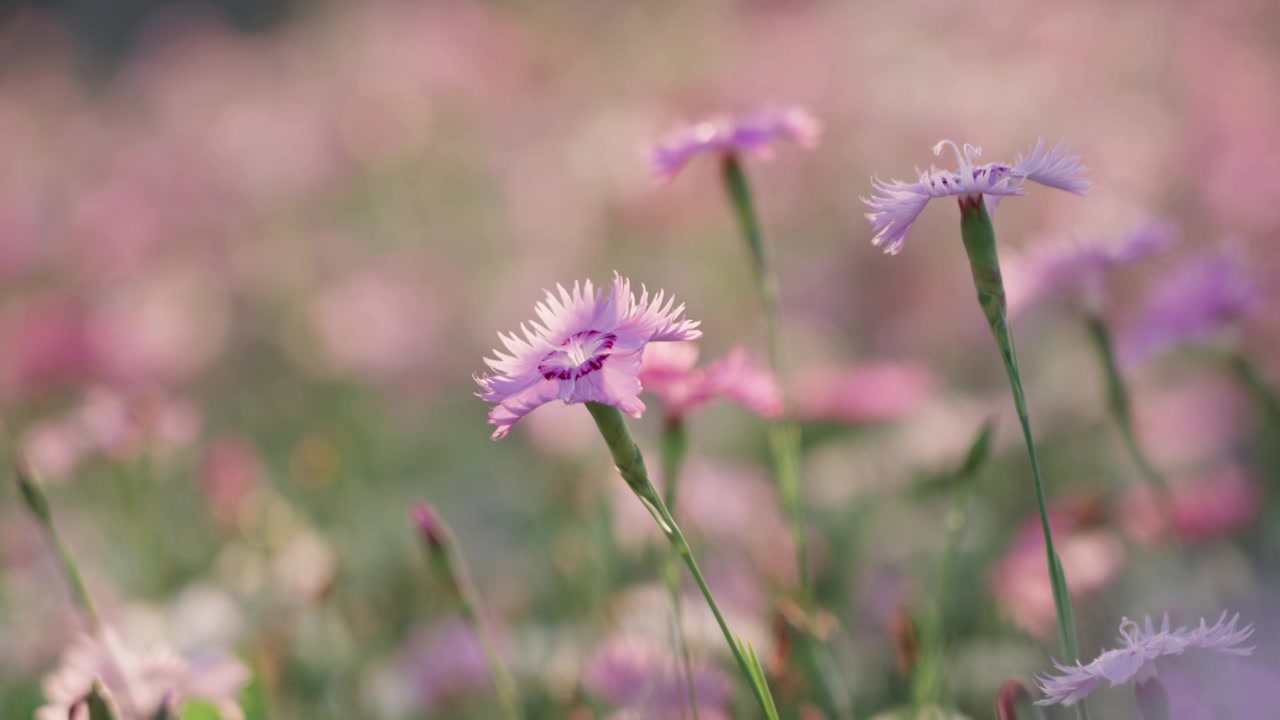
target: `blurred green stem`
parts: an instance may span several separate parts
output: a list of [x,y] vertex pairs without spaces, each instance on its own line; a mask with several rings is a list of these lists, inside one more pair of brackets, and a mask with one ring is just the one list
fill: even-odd
[[[781,350],[781,314],[778,282],[769,251],[764,241],[750,186],[739,158],[731,153],[724,156],[722,168],[724,182],[732,208],[749,251],[765,318],[767,350],[771,369],[785,393],[785,372]],[[795,550],[798,573],[798,602],[805,615],[812,615],[816,608],[809,560],[808,541],[800,491],[801,461],[801,430],[791,418],[788,411],[769,425],[769,443],[780,501],[787,517]],[[819,693],[819,699],[827,718],[848,717],[849,709],[848,692],[837,673],[829,671],[834,661],[817,637],[805,628],[800,634],[801,651],[809,675]]]
[[524,720],[516,686],[499,652],[480,610],[479,594],[471,579],[455,537],[442,520],[437,517],[438,529],[427,537],[425,542],[428,558],[434,572],[446,582],[465,621],[476,635],[495,685],[499,701],[507,718],[511,720]]
[[923,630],[922,659],[912,677],[912,693],[913,707],[918,714],[923,707],[937,703],[941,700],[943,668],[945,664],[945,612],[947,599],[950,595],[953,571],[967,522],[966,510],[974,479],[989,457],[994,425],[991,420],[983,424],[971,445],[962,464],[952,473],[953,501],[945,520],[946,531],[943,554],[937,569],[936,588],[934,592],[935,601],[926,618]]
[[119,716],[112,698],[100,678],[95,678],[92,683],[91,690],[84,700],[89,720],[118,720]]
[[748,646],[745,653],[743,645],[731,632],[692,554],[690,546],[664,501],[650,481],[642,455],[635,443],[620,411],[615,407],[587,401],[586,405],[609,449],[618,471],[652,516],[686,565],[702,593],[720,628],[738,665],[747,679],[758,703],[770,720],[777,720],[778,716],[776,707],[758,660]]
[[[678,554],[673,547],[664,560],[663,575],[672,604],[674,639],[685,681],[688,700],[693,720],[699,720],[699,714],[692,663],[684,632],[683,613],[680,588],[679,559]],[[682,417],[673,415],[666,418],[662,438],[663,500],[672,516],[676,511],[680,474],[687,451],[687,434]]]
[[20,457],[15,464],[17,482],[25,503],[45,532],[56,552],[63,572],[71,588],[73,597],[95,631],[99,630],[102,624],[98,612],[85,583],[77,563],[58,532],[48,500],[34,471],[24,458]]
[[[723,177],[734,212],[751,255],[753,269],[765,316],[767,348],[771,368],[779,383],[784,383],[780,343],[781,326],[778,284],[762,234],[748,182],[741,164],[735,155],[729,154],[724,157]],[[770,425],[770,446],[781,501],[788,516],[796,549],[799,574],[799,598],[806,611],[812,610],[811,584],[808,561],[807,542],[799,488],[799,432],[787,415]]]
[[1104,372],[1106,386],[1108,410],[1120,431],[1127,449],[1143,478],[1150,484],[1161,504],[1172,532],[1175,506],[1171,492],[1163,476],[1148,459],[1139,442],[1133,421],[1130,396],[1118,363],[1110,333],[1101,317],[1095,313],[1089,313],[1086,318],[1089,334]]
[[1280,398],[1258,370],[1255,365],[1240,352],[1234,352],[1228,356],[1227,360],[1232,370],[1239,380],[1253,395],[1261,405],[1263,411],[1274,430],[1280,431]]
[[[1073,609],[1064,572],[1054,546],[1038,456],[1036,451],[1013,337],[1007,318],[1007,300],[1000,268],[993,225],[981,194],[959,197],[962,237],[979,302],[999,349],[1010,384],[1016,410],[1030,461],[1044,538],[1048,568],[1054,598],[1059,640],[1068,662],[1075,662],[1079,656]],[[1088,718],[1088,713],[1083,700],[1076,705],[1078,718]]]

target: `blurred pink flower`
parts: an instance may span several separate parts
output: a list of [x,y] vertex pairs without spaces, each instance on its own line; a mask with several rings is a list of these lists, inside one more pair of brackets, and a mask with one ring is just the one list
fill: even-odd
[[171,701],[179,704],[188,699],[200,699],[213,704],[226,720],[241,720],[244,716],[235,698],[251,676],[248,670],[238,659],[224,655],[210,655],[187,659],[163,645],[142,648],[126,643],[109,627],[94,634],[79,635],[65,651],[60,668],[44,678],[43,689],[47,703],[37,713],[38,720],[87,719],[87,712],[74,713],[73,708],[90,690],[95,677],[101,679],[122,714],[121,720],[150,720],[163,703]]
[[[688,708],[688,692],[681,660],[670,649],[670,644],[639,636],[616,636],[609,639],[588,658],[584,669],[583,684],[587,691],[606,700],[615,707],[638,713],[640,717],[678,717]],[[693,660],[693,683],[698,703],[698,716],[706,718],[728,718],[727,712],[733,693],[733,682],[714,665]]]
[[789,140],[807,148],[814,148],[821,133],[821,124],[803,108],[793,107],[784,110],[763,109],[741,117],[721,116],[673,131],[653,149],[653,160],[657,175],[661,181],[668,181],[675,177],[686,164],[699,154],[749,154],[765,158],[771,157],[773,144],[781,140]]
[[88,315],[88,337],[94,349],[100,375],[107,380],[125,383],[186,381],[196,376],[219,356],[225,348],[230,328],[230,310],[225,288],[217,278],[196,267],[178,268],[153,268],[144,276],[104,292]]
[[22,439],[23,451],[35,468],[52,480],[65,479],[85,460],[96,455],[126,460],[146,451],[161,452],[189,446],[198,436],[202,422],[201,413],[191,402],[159,390],[123,391],[96,386],[87,391],[81,403],[62,416],[35,424],[24,433]]
[[832,367],[811,369],[801,374],[795,382],[794,401],[796,417],[804,421],[856,423],[886,422],[902,418],[921,406],[933,395],[938,383],[936,376],[925,366],[911,363],[878,362],[859,364],[841,368]]
[[1151,293],[1145,308],[1123,340],[1120,351],[1122,361],[1127,365],[1136,364],[1181,344],[1209,342],[1258,307],[1261,301],[1259,290],[1242,258],[1217,252],[1209,252],[1193,256],[1166,276]]
[[[1266,44],[1243,41],[1262,16],[1263,5],[1249,7],[1248,3],[1203,3],[1180,15],[1177,35],[1178,51],[1173,59],[1180,67],[1173,75],[1181,84],[1176,89],[1184,98],[1187,151],[1191,157],[1204,158],[1186,171],[1189,178],[1196,183],[1196,195],[1213,213],[1208,225],[1242,228],[1262,236],[1280,230],[1280,209],[1273,199],[1280,195],[1280,167],[1270,160],[1280,152],[1280,69]],[[1223,12],[1238,13],[1243,17],[1224,21]]]
[[398,672],[404,676],[415,690],[414,705],[428,712],[439,711],[453,696],[482,687],[489,687],[492,681],[479,641],[469,627],[458,619],[447,619],[414,630],[397,661]]
[[6,348],[6,361],[0,365],[0,390],[7,396],[37,396],[48,389],[84,381],[98,366],[98,356],[90,339],[84,312],[74,302],[52,296],[38,296],[23,299],[0,310],[0,345]]
[[47,480],[58,481],[68,478],[92,450],[90,439],[75,426],[64,421],[52,421],[39,423],[30,427],[21,438],[22,454]]
[[743,348],[735,348],[724,358],[702,368],[694,368],[699,352],[697,346],[689,341],[657,345],[647,349],[642,361],[639,378],[645,391],[658,396],[668,417],[683,417],[722,396],[764,417],[777,417],[782,413],[783,401],[781,390],[772,372],[757,365]]
[[75,240],[76,252],[71,259],[85,276],[98,278],[115,278],[131,273],[143,272],[166,242],[180,236],[188,219],[195,212],[190,199],[179,194],[185,180],[200,176],[172,159],[180,149],[153,142],[134,141],[118,151],[118,156],[107,161],[107,167],[76,189],[67,212],[66,231]]
[[1019,155],[1012,166],[1000,163],[974,164],[981,154],[981,148],[966,144],[962,150],[951,140],[943,140],[933,147],[934,154],[939,156],[948,145],[954,150],[959,165],[956,171],[935,168],[920,173],[917,183],[906,183],[897,180],[885,182],[873,177],[874,196],[860,198],[872,209],[866,216],[876,232],[872,243],[889,254],[900,253],[911,226],[931,199],[949,196],[986,198],[989,208],[993,198],[1026,194],[1022,187],[1026,180],[1081,195],[1086,194],[1093,184],[1084,177],[1085,168],[1079,164],[1079,158],[1062,144],[1051,147],[1041,138],[1028,155]]
[[1237,629],[1238,614],[1228,622],[1225,610],[1217,623],[1208,627],[1203,619],[1197,629],[1181,627],[1171,631],[1168,614],[1164,616],[1160,631],[1156,631],[1148,615],[1144,628],[1128,618],[1121,620],[1120,631],[1124,647],[1107,651],[1088,664],[1063,665],[1055,662],[1058,675],[1048,675],[1038,678],[1038,686],[1047,696],[1035,704],[1044,706],[1053,704],[1072,705],[1084,698],[1105,679],[1113,687],[1132,681],[1140,687],[1143,682],[1156,676],[1156,661],[1162,657],[1182,654],[1189,649],[1205,650],[1232,655],[1249,655],[1254,648],[1238,648],[1253,634],[1253,625]]
[[1138,385],[1134,403],[1135,423],[1142,446],[1148,449],[1158,467],[1185,467],[1199,464],[1240,440],[1250,427],[1247,401],[1237,384],[1225,377],[1200,375],[1169,386],[1148,390]]
[[[1055,544],[1073,599],[1078,601],[1096,594],[1119,576],[1125,562],[1124,543],[1118,535],[1103,524],[1102,507],[1086,497],[1055,501],[1048,510]],[[1025,520],[1009,548],[992,573],[990,578],[997,602],[1013,621],[1027,632],[1040,637],[1050,637],[1056,625],[1055,605],[1045,557],[1044,541],[1040,518],[1036,515]]]
[[262,485],[265,477],[265,470],[257,451],[247,439],[231,436],[219,438],[207,447],[200,465],[200,486],[212,518],[224,527],[231,527],[236,524],[243,503],[250,492]]
[[341,178],[348,165],[341,152],[337,126],[326,99],[307,83],[291,82],[257,93],[241,93],[229,103],[210,109],[211,114],[199,127],[203,133],[198,139],[205,171],[222,186],[251,206],[278,207],[308,196],[318,195]]
[[518,420],[541,405],[558,399],[567,404],[593,402],[611,405],[637,418],[646,408],[638,396],[641,390],[639,375],[643,352],[648,343],[694,339],[701,336],[697,322],[681,318],[685,305],[675,306],[674,296],[667,299],[661,290],[651,299],[646,289],[637,301],[629,281],[616,274],[611,291],[595,290],[590,280],[583,285],[575,284],[572,293],[559,284],[559,296],[547,291],[546,300],[534,307],[541,321],[521,326],[524,337],[498,334],[508,352],[495,351],[496,359],[484,359],[496,375],[475,376],[482,399],[496,404],[489,412],[489,423],[498,426],[492,436],[494,440],[504,437]]
[[360,271],[326,289],[311,303],[310,319],[324,355],[335,370],[366,380],[389,380],[403,375],[433,358],[438,345],[436,339],[440,318],[436,302],[422,289],[430,284],[423,278],[394,266],[381,266]]
[[[1260,516],[1263,505],[1263,485],[1256,477],[1238,465],[1232,464],[1186,479],[1176,478],[1171,484],[1174,508],[1174,528],[1178,537],[1190,541],[1204,541],[1226,536],[1249,525]],[[1152,543],[1164,536],[1167,518],[1151,488],[1145,484],[1133,486],[1123,497],[1120,514],[1126,534],[1142,542]]]

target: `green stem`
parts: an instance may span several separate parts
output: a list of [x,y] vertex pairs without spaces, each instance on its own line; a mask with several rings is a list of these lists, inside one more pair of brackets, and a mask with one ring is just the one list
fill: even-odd
[[470,626],[480,645],[494,683],[500,703],[508,720],[523,720],[523,714],[515,684],[505,664],[480,611],[479,594],[472,581],[455,537],[438,518],[439,528],[433,536],[427,539],[427,551],[435,572],[447,582],[465,622]]
[[737,663],[748,681],[757,702],[770,720],[778,720],[777,710],[761,668],[753,653],[744,653],[742,646],[730,630],[692,554],[689,544],[648,476],[643,457],[633,439],[620,411],[615,407],[587,401],[586,405],[610,450],[611,455],[620,474],[651,514],[694,578],[721,630]]
[[[684,631],[683,614],[681,597],[678,554],[673,549],[665,558],[663,572],[664,580],[672,603],[674,639],[685,682],[689,706],[694,720],[700,720],[692,662]],[[662,439],[663,499],[670,513],[674,515],[678,498],[678,486],[683,462],[687,452],[687,436],[682,416],[669,416],[665,422]]]
[[764,242],[750,187],[743,168],[737,157],[731,154],[724,156],[723,177],[728,195],[742,234],[748,246],[752,261],[752,267],[765,314],[768,351],[771,365],[776,371],[780,363],[780,315],[778,282],[772,267],[770,255]]
[[678,488],[684,461],[687,454],[688,442],[687,434],[683,418],[678,416],[668,416],[664,423],[661,452],[664,486],[662,496],[664,502],[672,513],[676,512],[678,497]]
[[102,625],[98,612],[81,574],[78,564],[58,532],[48,500],[34,471],[21,457],[16,464],[17,483],[26,504],[45,532],[58,557],[63,573],[71,588],[73,597],[95,631],[100,629]]
[[1132,408],[1129,393],[1118,363],[1110,333],[1102,319],[1096,314],[1091,313],[1085,318],[1090,337],[1103,369],[1106,385],[1108,411],[1120,432],[1127,450],[1142,476],[1153,488],[1163,507],[1172,531],[1175,507],[1171,491],[1163,476],[1149,460],[1138,439],[1132,416]]
[[[749,185],[743,167],[734,154],[724,156],[723,177],[732,207],[751,256],[753,270],[765,317],[767,349],[771,368],[780,383],[784,381],[784,371],[781,354],[781,315],[777,277],[763,238]],[[788,517],[796,552],[799,578],[799,599],[806,612],[813,610],[812,590],[804,519],[800,499],[800,436],[798,427],[785,415],[770,425],[770,446],[781,502]]]
[[[979,302],[999,349],[1007,375],[1032,470],[1038,510],[1041,518],[1049,574],[1053,591],[1059,640],[1068,662],[1077,660],[1079,656],[1073,609],[1062,565],[1054,547],[1041,471],[1030,424],[1028,409],[1012,333],[1007,316],[1007,299],[1002,279],[993,227],[981,196],[962,196],[960,200],[962,237]],[[1087,711],[1082,700],[1077,706],[1078,717],[1088,718]]]
[[[780,383],[784,383],[785,372],[781,349],[781,313],[778,282],[769,251],[764,239],[747,177],[737,156],[729,154],[723,158],[723,178],[730,202],[752,259],[752,267],[765,318],[766,342],[771,370]],[[786,515],[796,555],[799,605],[807,616],[815,611],[814,589],[809,561],[808,541],[800,491],[801,463],[801,436],[799,426],[785,412],[782,417],[769,425],[769,444],[780,503]],[[827,718],[848,717],[848,690],[842,684],[838,673],[830,671],[835,662],[822,643],[808,631],[800,632],[800,649],[807,671],[819,693],[819,701]]]
[[1237,377],[1262,405],[1262,409],[1274,429],[1280,431],[1280,398],[1251,361],[1246,358],[1242,353],[1234,352],[1228,356],[1227,360],[1231,368]]
[[95,678],[91,686],[91,690],[84,700],[85,705],[88,712],[89,720],[118,720],[119,714],[109,693],[100,678]]
[[967,523],[966,508],[972,490],[974,478],[989,458],[994,426],[993,421],[987,421],[980,429],[960,466],[951,474],[954,493],[952,505],[946,517],[946,532],[943,555],[937,569],[936,589],[934,593],[936,600],[926,620],[923,636],[924,659],[913,676],[913,703],[917,712],[926,705],[940,702],[945,648],[945,599],[949,597],[953,576],[953,570]]

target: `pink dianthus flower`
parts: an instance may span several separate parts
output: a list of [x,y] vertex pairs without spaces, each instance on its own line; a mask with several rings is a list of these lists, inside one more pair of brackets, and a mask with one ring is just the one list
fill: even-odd
[[685,165],[698,155],[704,153],[729,154],[750,154],[765,158],[772,157],[772,145],[779,140],[789,140],[807,148],[815,146],[821,131],[821,123],[800,107],[792,107],[784,110],[763,109],[741,117],[721,116],[675,130],[652,150],[654,165],[659,179],[665,182],[675,177]]
[[520,326],[523,336],[498,334],[507,351],[495,350],[495,358],[484,358],[493,373],[474,377],[481,388],[479,397],[494,404],[489,413],[489,422],[497,427],[491,438],[503,438],[514,424],[537,407],[557,399],[567,404],[594,402],[612,406],[638,418],[646,407],[638,397],[642,387],[639,376],[643,352],[649,342],[691,340],[700,337],[699,323],[681,317],[685,307],[660,291],[651,299],[647,289],[636,299],[628,280],[616,274],[611,290],[596,290],[590,281],[575,285],[571,292],[559,284],[557,293],[547,292],[545,301],[534,306],[539,320]]
[[123,720],[150,720],[164,703],[180,704],[187,699],[197,698],[211,703],[226,720],[238,720],[244,716],[236,698],[250,677],[248,669],[233,656],[215,655],[187,660],[166,646],[158,646],[142,649],[125,642],[111,629],[105,628],[92,635],[81,635],[66,649],[61,667],[44,679],[43,688],[47,703],[37,713],[38,720],[87,720],[88,714],[79,703],[90,691],[95,679],[99,679],[113,698]]
[[757,364],[744,349],[736,348],[723,358],[702,368],[695,367],[699,352],[697,346],[691,343],[673,343],[652,347],[644,356],[639,377],[646,391],[659,397],[668,416],[683,417],[715,399],[726,398],[764,417],[772,418],[781,415],[783,408],[782,392],[773,373]]

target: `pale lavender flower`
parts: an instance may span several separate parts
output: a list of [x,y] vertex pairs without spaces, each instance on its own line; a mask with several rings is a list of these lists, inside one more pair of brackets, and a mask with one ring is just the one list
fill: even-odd
[[1132,620],[1124,618],[1120,626],[1121,639],[1126,647],[1106,651],[1088,665],[1064,665],[1054,662],[1060,675],[1037,677],[1038,685],[1046,697],[1038,705],[1062,704],[1071,706],[1085,697],[1105,679],[1113,687],[1131,681],[1141,683],[1156,676],[1156,662],[1160,657],[1183,654],[1188,648],[1234,655],[1249,655],[1254,647],[1237,647],[1253,634],[1253,625],[1237,629],[1238,613],[1228,621],[1226,611],[1214,626],[1207,626],[1203,618],[1198,628],[1170,630],[1169,619],[1165,614],[1160,630],[1155,632],[1150,616],[1145,619],[1145,627],[1141,628]]
[[1089,308],[1100,307],[1105,297],[1106,282],[1112,272],[1168,249],[1176,239],[1176,228],[1167,222],[1147,221],[1138,225],[1115,241],[1071,241],[1053,245],[1044,245],[1017,264],[1023,279],[1017,282],[1027,287],[1034,297],[1021,298],[1022,303],[1052,295],[1070,295],[1082,301]]
[[1078,157],[1062,144],[1051,147],[1041,138],[1028,155],[1019,155],[1012,165],[995,162],[976,165],[982,149],[965,143],[963,150],[952,141],[945,139],[933,147],[934,155],[940,155],[947,146],[954,150],[959,167],[955,171],[935,168],[920,172],[918,182],[908,183],[896,180],[887,183],[873,177],[874,196],[860,199],[872,209],[866,215],[876,232],[872,243],[891,255],[900,252],[911,226],[931,199],[949,196],[964,198],[986,198],[989,208],[994,198],[1026,194],[1022,187],[1027,180],[1084,196],[1093,185],[1084,176],[1086,168],[1080,164]]
[[675,130],[652,150],[653,162],[659,179],[664,182],[674,178],[687,163],[701,153],[728,154],[748,154],[764,158],[772,157],[772,144],[781,140],[789,140],[807,148],[815,146],[821,131],[821,124],[801,107],[792,107],[784,110],[762,109],[744,116],[720,116]]
[[486,685],[491,682],[482,647],[472,628],[456,618],[449,618],[415,629],[411,634],[396,663],[396,673],[412,691],[411,705],[415,708],[429,713],[440,711],[453,697]]
[[1153,291],[1147,304],[1136,325],[1127,336],[1120,354],[1125,364],[1132,364],[1151,357],[1180,344],[1208,342],[1228,327],[1245,316],[1259,304],[1260,298],[1257,286],[1239,258],[1219,252],[1209,252],[1192,257],[1166,277]]
[[595,290],[590,280],[582,285],[575,283],[572,293],[560,285],[558,294],[548,291],[544,302],[534,306],[540,321],[521,326],[523,336],[498,334],[507,351],[495,350],[496,359],[484,358],[494,374],[474,377],[482,390],[477,396],[496,405],[489,412],[489,422],[497,427],[491,438],[503,438],[514,424],[537,407],[557,399],[567,404],[594,402],[613,406],[637,418],[646,407],[638,396],[642,389],[639,373],[645,346],[651,342],[690,340],[701,336],[697,322],[681,318],[685,306],[659,292],[651,299],[646,289],[637,300],[628,281],[615,273],[612,290]]
[[[644,637],[623,635],[609,639],[589,658],[584,672],[583,683],[588,690],[620,708],[640,712],[642,717],[678,717],[687,702],[687,688],[679,657],[670,651],[667,646]],[[722,717],[732,697],[733,684],[716,666],[694,660],[692,667],[693,681],[701,717]]]
[[43,688],[47,703],[37,713],[38,720],[64,720],[77,717],[72,710],[90,690],[95,678],[100,679],[114,699],[122,715],[121,720],[149,720],[164,702],[180,703],[191,698],[201,699],[213,705],[226,720],[237,720],[244,717],[236,698],[249,679],[249,670],[240,662],[231,656],[217,655],[186,659],[164,645],[142,649],[125,642],[109,627],[91,635],[82,635],[67,648],[60,668],[44,679]]

